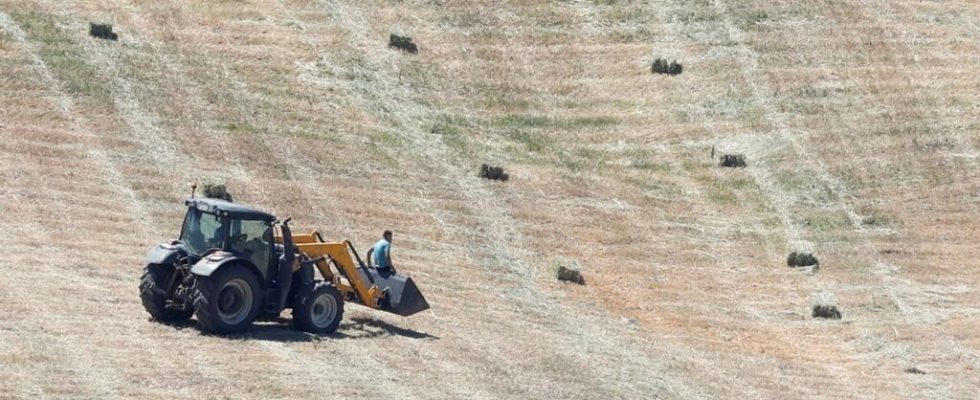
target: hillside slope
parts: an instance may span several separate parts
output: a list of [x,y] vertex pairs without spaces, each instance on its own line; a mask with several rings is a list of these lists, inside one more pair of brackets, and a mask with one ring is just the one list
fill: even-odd
[[[746,0],[586,1],[53,1],[0,1],[0,233],[5,239],[0,272],[0,399],[43,398],[581,398],[974,398],[980,383],[980,229],[980,26],[980,4],[969,1]],[[277,323],[260,323],[247,336],[203,336],[192,326],[167,326],[148,321],[135,289],[146,248],[176,234],[191,182],[226,181],[238,200],[295,218],[294,226],[367,247],[384,228],[395,230],[394,260],[413,275],[434,308],[407,319],[351,306],[337,335],[312,337]],[[573,262],[584,268],[587,286],[558,284],[553,267]],[[785,267],[790,251],[812,251],[822,263],[816,272]],[[475,173],[483,162],[506,166],[512,177],[507,183],[480,180]],[[385,47],[389,33],[410,34],[420,46],[416,56]],[[116,43],[87,36],[88,22],[111,22],[120,36]],[[834,302],[844,314],[841,320],[813,319],[809,309],[817,302]],[[677,77],[650,73],[654,58],[677,59],[685,68]],[[743,153],[749,166],[733,170],[716,166],[721,153]]]

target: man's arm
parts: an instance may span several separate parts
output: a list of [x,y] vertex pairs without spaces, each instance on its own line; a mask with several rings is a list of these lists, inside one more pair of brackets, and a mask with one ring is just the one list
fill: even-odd
[[373,246],[368,250],[367,255],[367,265],[368,267],[372,267],[373,265],[372,260],[372,256],[374,251],[374,247]]
[[388,260],[389,267],[393,267],[394,264],[390,254],[391,247],[390,243],[386,248],[385,251],[386,255],[386,259]]

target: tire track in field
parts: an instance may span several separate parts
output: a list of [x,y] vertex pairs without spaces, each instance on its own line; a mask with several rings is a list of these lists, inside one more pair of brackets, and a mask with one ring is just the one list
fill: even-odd
[[[36,243],[38,253],[47,256],[38,260],[29,256],[21,262],[28,265],[35,264],[34,268],[13,268],[7,271],[9,281],[17,283],[36,282],[30,286],[22,284],[5,285],[5,292],[10,293],[19,302],[25,299],[32,308],[32,315],[56,316],[63,315],[50,302],[39,299],[36,293],[59,292],[49,284],[59,280],[50,265],[44,265],[52,259],[70,259],[71,255],[45,238],[51,237],[54,232],[47,221],[34,221],[30,216],[39,215],[38,210],[24,215],[20,215],[5,227],[5,234],[17,240]],[[36,335],[35,339],[43,341],[45,347],[40,350],[40,356],[63,362],[71,373],[80,375],[96,396],[113,396],[117,394],[117,388],[107,382],[118,382],[119,372],[112,368],[91,368],[90,360],[83,365],[84,356],[73,343],[65,343],[66,336],[55,333]],[[0,28],[10,33],[16,46],[30,58],[31,67],[44,89],[56,94],[54,107],[58,115],[70,122],[72,131],[82,131],[80,121],[74,117],[72,100],[61,91],[61,85],[48,68],[23,30],[6,12],[0,11]],[[125,194],[127,187],[114,185],[119,181],[114,181],[113,165],[104,152],[92,149],[88,153],[109,177],[106,181]],[[67,204],[64,193],[49,191],[48,196],[54,197],[54,204]],[[28,379],[28,383],[44,398],[44,391],[38,382]],[[137,203],[130,203],[136,213],[143,211]],[[26,208],[36,210],[43,205],[31,203]],[[85,154],[79,154],[78,158],[84,158]]]
[[[592,369],[584,379],[598,383],[620,381],[617,377],[635,376],[648,378],[629,381],[631,386],[624,388],[620,385],[602,389],[612,396],[648,396],[665,391],[693,393],[698,390],[679,381],[661,382],[663,378],[652,378],[660,371],[662,376],[669,376],[666,366],[653,360],[647,352],[638,350],[639,343],[635,343],[621,332],[608,327],[614,319],[608,315],[602,320],[580,314],[561,305],[541,303],[541,295],[547,291],[534,282],[542,279],[542,274],[525,260],[532,255],[523,248],[522,234],[515,219],[495,200],[503,195],[490,189],[475,177],[460,175],[458,166],[441,139],[423,133],[425,116],[433,112],[415,101],[408,91],[391,77],[378,73],[370,80],[378,84],[372,89],[386,95],[377,100],[380,107],[365,106],[369,109],[395,110],[388,115],[405,128],[399,131],[425,159],[435,163],[452,181],[452,190],[467,199],[476,212],[480,228],[478,242],[486,242],[486,247],[465,249],[475,259],[480,260],[487,272],[505,271],[518,280],[518,290],[511,292],[511,298],[520,302],[525,310],[533,310],[544,318],[551,318],[558,331],[569,333],[559,340],[575,343],[568,348],[590,348],[620,360],[615,367],[601,370]],[[338,1],[322,1],[323,8],[330,11],[335,23],[346,30],[355,49],[370,57],[383,59],[370,61],[375,66],[372,71],[385,71],[377,65],[389,65],[393,53],[363,51],[379,44],[368,33],[369,21],[356,10]],[[571,357],[584,366],[596,361],[582,353],[569,354],[556,347],[550,347],[550,352]],[[466,237],[472,232],[461,232]]]
[[[759,72],[759,56],[749,45],[744,33],[734,23],[727,5],[720,0],[712,0],[711,6],[721,21],[720,28],[736,46],[733,56],[739,64],[739,70],[756,106],[762,110],[764,118],[775,130],[762,134],[746,134],[718,139],[723,148],[734,148],[743,151],[750,160],[757,160],[746,169],[765,196],[784,229],[787,251],[819,252],[815,244],[806,238],[806,229],[795,220],[792,210],[800,201],[795,193],[780,190],[767,162],[775,155],[791,148],[800,159],[807,159],[807,151],[797,138],[805,133],[792,130],[787,121],[776,109],[772,95],[764,84],[757,81],[755,77]],[[840,385],[846,387],[843,391],[856,390],[858,384],[851,379],[851,375],[834,364],[820,368],[841,381]],[[817,178],[841,198],[844,187],[827,172],[823,164],[818,161],[816,172]],[[861,218],[849,205],[841,201],[835,205],[846,214],[852,226],[859,226]],[[821,278],[815,277],[816,282],[804,284],[822,292],[828,284]],[[778,259],[772,261],[778,264]]]
[[[718,14],[722,17],[729,36],[737,44],[744,55],[739,58],[742,73],[752,92],[757,104],[762,107],[767,121],[776,128],[775,137],[769,135],[756,143],[749,143],[748,148],[756,150],[757,157],[767,157],[788,146],[794,150],[798,159],[806,159],[816,163],[815,173],[818,180],[830,189],[836,199],[833,204],[846,214],[849,220],[852,230],[862,236],[868,234],[863,225],[863,219],[846,200],[849,195],[846,186],[830,174],[822,161],[813,157],[807,157],[810,153],[799,137],[806,137],[806,131],[793,132],[785,119],[774,109],[772,96],[767,89],[753,79],[758,71],[758,56],[746,43],[745,34],[732,22],[727,6],[720,0],[713,0],[713,4]],[[777,209],[781,213],[785,212],[795,201],[787,196],[781,199],[767,173],[755,175],[760,184],[770,195],[778,205]],[[883,265],[889,270],[895,269],[884,262],[874,244],[866,238],[859,244],[864,253],[878,265]],[[845,379],[848,387],[857,388],[856,383],[849,378],[853,375],[843,370],[844,366],[833,366],[834,370],[839,371],[835,375]],[[841,282],[822,282],[817,285],[824,288],[837,288],[848,285]],[[883,334],[871,336],[874,341],[891,342]],[[902,304],[901,300],[895,295],[894,290],[889,288],[888,292],[898,305]],[[889,287],[890,278],[884,278],[881,282],[881,288]],[[853,354],[861,354],[861,349],[852,349]],[[769,151],[758,152],[760,148]]]
[[[75,111],[75,106],[71,97],[62,90],[63,85],[52,73],[38,53],[35,45],[29,41],[26,34],[7,13],[0,11],[0,27],[11,33],[16,42],[30,58],[32,62],[31,66],[39,76],[43,85],[49,90],[56,93],[56,109],[62,118],[68,121],[73,132],[84,132],[91,136],[86,127],[91,125],[84,116]],[[105,180],[108,184],[125,198],[129,209],[136,217],[135,222],[140,225],[144,233],[149,232],[149,214],[133,190],[123,177],[117,164],[111,159],[106,151],[99,147],[89,148],[88,155],[95,161],[99,168],[105,175]]]
[[[45,349],[43,354],[56,354],[65,355],[64,360],[71,366],[71,370],[82,372],[82,383],[93,387],[97,397],[123,397],[120,385],[130,385],[125,373],[116,368],[119,360],[93,357],[85,351],[81,343],[73,342],[69,344],[58,345],[57,350]],[[93,125],[76,108],[73,99],[62,90],[62,85],[48,68],[27,36],[6,13],[0,12],[0,25],[11,34],[32,60],[32,67],[38,74],[43,85],[55,94],[56,108],[62,118],[69,122],[71,131],[88,132],[88,127]],[[104,180],[127,200],[127,207],[140,236],[147,238],[153,234],[152,222],[144,205],[126,182],[117,165],[103,148],[91,146],[78,158],[90,158],[106,176]],[[125,336],[125,340],[139,342],[135,347],[143,351],[148,359],[159,359],[165,353],[159,350],[172,344],[155,341],[141,333],[135,336]],[[106,288],[105,281],[84,274],[77,274],[74,279],[86,282],[85,286],[89,288],[98,287],[104,292],[117,293],[125,289],[119,286]],[[72,255],[56,245],[46,243],[41,250],[57,259],[70,259]],[[32,278],[40,271],[47,277],[39,279],[25,278],[14,281],[52,282],[59,279],[50,266],[31,273]],[[14,298],[35,299],[34,295],[22,291],[20,286],[14,286],[13,291],[20,294]],[[20,237],[31,237],[31,227],[22,227]],[[58,315],[55,309],[45,308],[38,315]],[[46,228],[42,237],[50,237],[54,232]],[[62,196],[60,202],[64,203],[69,200]],[[65,335],[54,340],[66,340]],[[226,378],[225,382],[234,382],[234,379]],[[136,108],[130,107],[129,112],[135,112]],[[214,370],[207,375],[215,376]],[[135,284],[132,289],[135,297]]]
[[[316,171],[308,166],[316,164],[299,151],[293,142],[286,137],[276,137],[270,134],[260,134],[260,141],[281,163],[288,166],[285,170],[292,182],[300,182],[306,193],[303,199],[321,220],[328,220],[322,211],[322,204],[315,204],[313,199],[321,199],[320,194],[311,183],[319,181]],[[327,371],[333,369],[336,359],[332,357],[311,359],[305,355],[297,357],[287,345],[271,340],[265,340],[255,336],[254,331],[244,335],[252,338],[248,340],[250,347],[281,358],[274,368],[281,371],[291,371],[290,376],[309,374],[313,371]],[[157,127],[159,121],[156,116],[142,111],[138,104],[135,87],[123,80],[117,79],[113,87],[122,93],[118,102],[131,104],[123,112],[127,122],[136,129],[151,133],[160,131]],[[338,345],[334,351],[345,353],[342,358],[346,360],[357,360],[349,368],[369,372],[367,376],[391,376],[393,371],[389,369],[379,369],[376,361],[371,359],[367,353],[355,347]],[[377,395],[384,398],[404,397],[405,393],[397,391],[388,385],[371,385],[369,381],[363,381],[364,377],[359,377],[362,381],[359,387],[380,390]],[[223,64],[225,75],[231,84],[232,88],[240,93],[252,92],[246,82]],[[233,382],[241,378],[238,374],[218,368],[209,368],[201,371],[210,376],[218,376],[223,382]],[[167,55],[160,53],[166,64],[173,71],[182,70],[180,62],[174,60]],[[209,362],[194,363],[199,370],[204,365],[213,364],[208,356],[195,353],[195,359],[201,359]],[[236,102],[239,115],[249,115],[246,102]],[[109,57],[120,53],[111,49],[98,58],[105,62],[110,62]],[[149,42],[148,38],[134,36],[142,43],[155,49],[159,45]],[[296,390],[295,385],[287,385],[291,381],[279,380],[280,384],[292,390]],[[232,342],[228,345],[238,346],[237,342]],[[335,215],[330,215],[330,220],[336,219]],[[142,20],[140,16],[134,15],[135,19]],[[291,329],[283,325],[282,330]],[[312,375],[310,381],[317,380]],[[403,373],[403,379],[409,379]]]
[[[980,352],[965,345],[953,335],[935,327],[937,323],[948,319],[951,312],[944,315],[924,314],[928,311],[920,307],[928,298],[934,302],[927,304],[936,307],[935,302],[945,294],[955,293],[958,288],[947,288],[931,287],[915,281],[910,277],[900,277],[901,267],[890,264],[883,259],[877,245],[869,241],[865,244],[875,263],[875,275],[879,280],[879,291],[885,291],[895,304],[907,324],[926,331],[933,335],[944,338],[956,355],[955,360],[965,360],[967,367],[980,368]],[[919,35],[908,27],[915,25],[907,23],[892,11],[895,4],[876,0],[872,6],[874,11],[861,13],[884,31],[898,32],[902,38],[915,38]],[[954,393],[935,376],[930,376],[917,386],[935,398],[946,398],[955,397]],[[975,168],[977,151],[973,147],[970,141],[961,135],[956,135],[954,139],[967,156],[959,158],[957,154],[943,153],[946,157],[959,159],[969,167],[971,157]],[[903,54],[918,54],[922,52],[913,39],[906,41],[902,49],[892,41],[884,41],[897,60]],[[903,77],[903,81],[910,83],[913,96],[920,96],[912,83],[920,76],[903,68],[896,69]],[[974,379],[969,384],[958,387],[964,393],[969,393],[972,388],[980,384],[980,380]],[[945,354],[923,351],[941,359],[953,358]],[[961,308],[960,311],[975,315],[979,310]],[[903,344],[890,342],[889,347],[901,348]],[[912,359],[921,359],[922,355],[912,355]],[[912,303],[903,299],[912,299]]]
[[[276,365],[279,370],[288,371],[290,376],[300,376],[309,375],[314,371],[327,371],[335,368],[337,359],[350,360],[349,370],[358,370],[363,374],[347,377],[359,382],[356,387],[374,392],[377,397],[391,398],[406,397],[405,388],[387,384],[375,385],[371,382],[372,377],[395,376],[401,381],[410,381],[411,377],[406,372],[390,368],[386,368],[370,355],[370,351],[339,343],[328,346],[330,354],[303,352],[296,352],[298,346],[310,346],[311,341],[298,341],[296,345],[253,337],[250,341],[269,354],[275,355],[282,360]],[[345,226],[349,225],[349,221],[334,214],[327,214],[323,209],[337,209],[323,206],[322,200],[329,199],[318,188],[321,174],[309,166],[317,164],[301,151],[288,136],[276,136],[272,134],[257,134],[259,141],[280,164],[287,166],[284,170],[289,181],[294,185],[299,184],[303,193],[301,201],[307,205],[306,209],[320,221],[335,221]],[[246,98],[253,91],[245,80],[229,68],[227,63],[219,63],[231,91],[241,94],[241,98]],[[247,102],[235,102],[238,115],[250,115],[247,108]],[[340,390],[345,386],[316,386],[315,389],[331,391]],[[319,338],[313,336],[312,342],[319,342]],[[407,398],[414,398],[418,395],[410,394]],[[179,69],[179,61],[173,64]],[[311,380],[315,380],[316,376],[310,376]],[[291,328],[283,326],[284,331]]]

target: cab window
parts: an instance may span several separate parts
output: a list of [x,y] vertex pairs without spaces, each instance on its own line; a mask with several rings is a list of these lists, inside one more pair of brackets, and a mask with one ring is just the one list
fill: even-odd
[[269,265],[272,242],[272,229],[269,221],[257,220],[235,220],[231,225],[229,240],[231,250],[243,254],[253,262],[258,268],[264,268]]

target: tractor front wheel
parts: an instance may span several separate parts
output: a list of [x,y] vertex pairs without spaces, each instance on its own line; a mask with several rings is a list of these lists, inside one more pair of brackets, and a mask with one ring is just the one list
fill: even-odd
[[327,282],[320,282],[314,285],[310,285],[301,289],[293,310],[294,323],[297,329],[312,333],[332,333],[336,331],[343,317],[344,306],[342,296],[337,288]]
[[149,264],[144,267],[144,270],[139,287],[141,300],[144,307],[149,314],[156,320],[162,322],[177,322],[184,321],[190,318],[194,310],[185,311],[167,308],[166,303],[168,296],[167,290],[173,279],[174,269],[172,265],[153,264]]
[[198,283],[194,295],[194,306],[199,325],[204,332],[221,334],[238,333],[248,330],[252,323],[256,318],[260,309],[260,293],[258,279],[248,268],[240,265],[225,265],[209,277],[198,277]]

